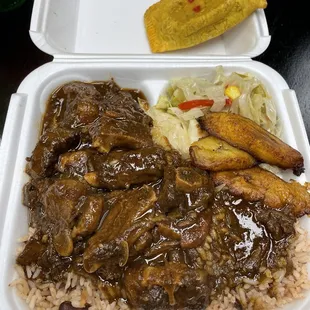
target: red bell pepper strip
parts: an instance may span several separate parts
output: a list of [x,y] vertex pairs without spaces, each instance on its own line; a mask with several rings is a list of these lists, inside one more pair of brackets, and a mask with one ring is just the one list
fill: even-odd
[[[208,99],[196,99],[198,100],[193,100],[184,102],[179,104],[178,107],[179,109],[184,110],[189,110],[193,108],[200,107],[209,107],[213,105],[214,104],[214,100]],[[229,99],[226,99],[226,105],[231,105],[232,103],[233,102]]]
[[214,100],[206,99],[203,99],[199,100],[193,100],[184,102],[178,105],[178,107],[182,110],[189,110],[196,107],[212,106],[214,104]]

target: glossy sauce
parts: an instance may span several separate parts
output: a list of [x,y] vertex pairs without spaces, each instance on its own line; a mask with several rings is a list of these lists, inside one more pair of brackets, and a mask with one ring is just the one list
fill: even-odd
[[[260,280],[263,276],[260,272],[261,266],[270,269],[289,268],[286,248],[294,233],[294,218],[284,212],[269,208],[259,203],[251,203],[222,191],[216,193],[212,182],[207,173],[193,166],[176,152],[168,152],[153,144],[134,148],[115,147],[107,153],[99,152],[93,144],[97,134],[102,138],[103,130],[93,133],[105,118],[119,121],[118,126],[131,121],[136,124],[131,137],[130,127],[123,128],[129,138],[135,137],[137,128],[144,128],[146,137],[152,142],[150,131],[151,121],[139,106],[140,100],[145,101],[145,97],[139,90],[121,89],[111,81],[88,85],[84,83],[73,83],[55,91],[49,101],[42,125],[42,134],[54,140],[46,146],[41,138],[36,149],[37,154],[28,160],[42,174],[30,174],[33,178],[24,188],[24,203],[30,210],[30,224],[37,227],[37,231],[18,258],[17,262],[24,266],[34,263],[42,268],[41,279],[56,282],[65,278],[66,272],[72,270],[99,285],[111,301],[123,296],[124,290],[130,293],[129,303],[141,309],[204,309],[208,303],[211,289],[220,293],[227,287],[234,288],[246,278]],[[77,224],[82,213],[91,232],[76,237],[71,233]],[[59,255],[55,249],[55,231],[63,233],[63,243],[60,248],[70,252],[66,255]],[[78,135],[80,143],[68,144],[71,140],[62,133]],[[93,201],[93,205],[84,208],[84,201]],[[98,207],[102,198],[103,210]],[[144,275],[151,274],[150,278],[143,279]],[[55,213],[53,207],[60,208]],[[90,173],[93,179],[86,178]],[[181,283],[185,278],[188,283]],[[160,296],[154,301],[153,296]],[[125,101],[124,107],[119,103]],[[72,243],[74,249],[69,251]]]
[[287,246],[290,240],[295,235],[294,226],[294,218],[289,214],[270,208],[259,203],[248,202],[232,195],[225,191],[221,191],[215,196],[215,200],[213,208],[213,226],[216,236],[212,241],[211,247],[216,252],[221,252],[221,256],[226,258],[226,263],[222,264],[221,258],[215,261],[212,267],[217,275],[217,285],[220,290],[222,286],[227,284],[232,287],[242,282],[242,278],[249,278],[259,280],[261,276],[260,268],[265,267],[270,269],[287,268]]

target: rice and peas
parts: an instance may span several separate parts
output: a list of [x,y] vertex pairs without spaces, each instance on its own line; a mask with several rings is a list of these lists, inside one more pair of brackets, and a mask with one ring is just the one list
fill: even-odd
[[[206,83],[209,83],[210,90],[216,98],[213,110],[217,111],[230,109],[252,119],[271,132],[279,136],[281,132],[281,128],[274,105],[262,85],[253,77],[234,73],[228,77],[224,75],[221,67],[219,67],[214,81],[211,83],[197,79],[180,80],[171,84],[169,98],[161,96],[158,103],[161,109],[152,108],[148,113],[154,120],[155,126],[162,130],[161,134],[165,135],[174,148],[178,150],[183,156],[191,143],[199,138],[199,134],[193,130],[197,117],[201,116],[201,109],[196,109],[189,114],[178,110],[177,105],[181,101],[207,96],[206,93],[200,95],[196,89],[205,89]],[[214,291],[211,295],[211,303],[207,308],[208,310],[241,309],[276,309],[299,298],[304,298],[304,292],[310,288],[310,283],[308,273],[308,262],[310,262],[310,253],[308,249],[310,245],[310,240],[307,230],[300,225],[301,220],[297,220],[295,227],[296,234],[290,242],[287,255],[293,266],[292,272],[288,273],[283,269],[272,271],[261,266],[260,273],[264,276],[264,280],[259,282],[249,278],[243,279],[243,283],[232,289],[226,288],[219,297]],[[39,277],[41,269],[34,265],[28,266],[24,269],[20,266],[16,265],[17,278],[9,285],[15,288],[18,294],[26,303],[30,309],[58,309],[61,304],[67,301],[71,303],[73,307],[80,308],[86,307],[90,310],[100,309],[113,310],[129,309],[128,305],[122,300],[115,301],[110,303],[100,288],[94,286],[92,282],[72,272],[66,273],[66,280],[55,283],[44,283]],[[224,98],[219,95],[219,85],[224,89],[228,83],[238,84],[241,80],[244,93],[227,108],[223,102]],[[208,236],[203,246],[197,249],[201,264],[205,269],[212,264],[212,259],[208,255],[212,241],[212,236]],[[24,244],[35,232],[35,228],[29,228],[29,234],[20,240]],[[176,129],[171,133],[172,123]],[[194,92],[189,85],[194,85]],[[175,130],[182,127],[182,130]],[[258,109],[253,109],[257,105]],[[255,94],[251,95],[254,90]]]
[[[276,309],[297,299],[304,298],[305,291],[310,289],[310,281],[308,275],[308,264],[310,261],[310,240],[307,230],[303,228],[298,221],[295,225],[296,235],[291,241],[288,250],[288,255],[293,265],[293,269],[292,273],[287,275],[285,270],[278,270],[272,273],[270,270],[263,267],[259,270],[266,276],[264,282],[258,282],[248,278],[243,280],[244,284],[237,287],[231,290],[227,288],[220,296],[212,296],[213,300],[206,310],[261,309]],[[17,279],[12,282],[10,286],[15,288],[18,294],[27,304],[29,309],[44,310],[42,309],[58,310],[61,303],[68,301],[76,308],[83,307],[90,305],[89,310],[124,310],[130,308],[121,300],[109,303],[103,293],[88,280],[71,272],[67,274],[66,281],[62,281],[57,283],[43,283],[38,277],[41,270],[35,266],[26,266],[26,273],[21,266],[16,265]],[[202,260],[205,260],[207,267],[208,261],[206,254],[210,248],[210,242],[212,242],[212,237],[208,236],[203,247],[198,251]],[[28,237],[22,239],[24,242],[33,235],[34,229],[30,228]],[[235,307],[239,304],[239,308]]]

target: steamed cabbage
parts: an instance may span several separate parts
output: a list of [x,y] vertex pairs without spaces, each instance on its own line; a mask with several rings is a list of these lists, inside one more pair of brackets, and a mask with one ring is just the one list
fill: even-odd
[[[214,77],[187,77],[170,80],[167,87],[159,97],[157,104],[148,110],[148,114],[153,118],[155,127],[160,127],[157,131],[167,138],[172,147],[179,151],[186,158],[188,158],[188,151],[190,144],[205,135],[201,130],[196,119],[202,116],[207,112],[230,112],[239,114],[252,120],[271,133],[279,137],[281,136],[281,128],[275,105],[271,97],[262,83],[259,79],[250,74],[246,73],[241,74],[236,72],[229,74],[225,74],[222,66],[217,66]],[[208,107],[196,107],[186,111],[182,110],[178,107],[180,103],[199,99],[197,100],[210,99],[214,102],[212,106]],[[240,96],[232,100],[227,105],[227,99],[229,99],[225,94],[225,89],[230,86],[237,86],[240,91]]]

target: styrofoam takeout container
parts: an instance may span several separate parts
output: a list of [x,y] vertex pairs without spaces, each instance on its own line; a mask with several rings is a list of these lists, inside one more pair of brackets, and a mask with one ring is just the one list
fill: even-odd
[[[4,130],[1,148],[0,219],[1,250],[0,257],[0,294],[1,298],[0,309],[11,310],[27,309],[25,304],[8,285],[15,277],[14,265],[16,257],[17,239],[26,234],[28,229],[27,210],[22,204],[22,188],[29,178],[24,172],[26,157],[30,155],[38,140],[40,130],[41,118],[45,110],[46,101],[53,90],[64,83],[74,80],[88,81],[105,80],[113,77],[120,86],[142,89],[151,104],[155,104],[160,92],[169,79],[175,77],[209,75],[217,65],[222,65],[227,73],[234,72],[248,72],[258,77],[264,84],[276,103],[278,112],[284,128],[283,140],[301,152],[304,157],[306,172],[298,178],[287,172],[282,175],[285,179],[293,178],[302,183],[310,179],[310,150],[307,137],[295,92],[289,88],[284,79],[270,67],[250,59],[260,54],[268,47],[270,40],[264,10],[258,10],[243,22],[220,37],[190,49],[162,54],[151,54],[143,25],[143,13],[156,0],[138,0],[134,1],[114,0],[35,0],[30,29],[31,40],[42,50],[54,56],[54,60],[30,73],[21,84],[16,93],[12,95]],[[310,294],[304,298],[285,307],[293,310],[310,309]],[[302,223],[310,232],[310,220],[304,218]]]

